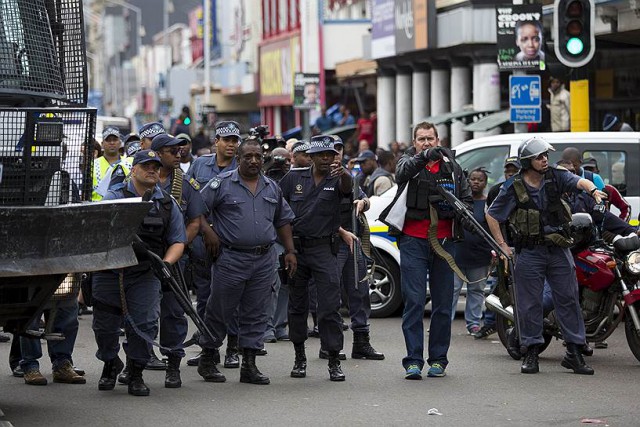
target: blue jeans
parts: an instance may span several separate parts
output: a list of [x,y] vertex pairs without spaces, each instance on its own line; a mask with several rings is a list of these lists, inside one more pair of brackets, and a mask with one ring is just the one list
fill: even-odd
[[[61,341],[48,341],[47,346],[48,353],[51,361],[53,370],[57,370],[62,363],[68,360],[73,364],[72,355],[76,339],[79,326],[78,317],[78,310],[77,299],[72,303],[56,307],[54,319],[51,319],[52,310],[48,309],[44,311],[46,322],[53,320],[53,325],[52,332],[61,333],[66,337]],[[21,368],[25,371],[32,369],[39,369],[39,364],[38,360],[42,357],[42,346],[39,338],[35,338],[19,337],[20,345],[22,356],[20,363]],[[38,330],[38,320],[30,328]]]
[[[416,364],[422,369],[424,365],[424,326],[423,321],[426,298],[426,278],[429,274],[432,308],[430,326],[427,363],[431,365],[436,362],[446,366],[448,362],[447,355],[451,338],[451,313],[453,297],[453,272],[445,261],[435,254],[426,239],[417,238],[404,235],[397,239],[401,258],[401,287],[404,305],[402,320],[402,326],[407,352],[407,356],[403,358],[402,364],[406,369],[409,365]],[[440,239],[442,246],[448,253],[452,254],[454,249],[453,243],[448,239]]]
[[[288,319],[288,303],[289,291],[287,283],[282,283],[278,274],[276,274],[276,281],[273,293],[272,292],[268,309],[268,319],[267,330],[265,334],[265,338],[269,337],[280,338],[288,335],[287,331]],[[278,256],[284,252],[284,247],[277,242],[275,245]],[[277,270],[278,265],[274,266]]]
[[[475,326],[480,327],[480,323],[482,318],[482,308],[484,301],[484,289],[486,285],[486,279],[488,271],[488,266],[481,267],[460,267],[460,269],[469,280],[476,283],[467,283],[467,289],[465,309],[466,328],[469,330]],[[454,274],[454,292],[452,308],[452,320],[455,316],[455,311],[460,293],[463,285],[463,280]]]

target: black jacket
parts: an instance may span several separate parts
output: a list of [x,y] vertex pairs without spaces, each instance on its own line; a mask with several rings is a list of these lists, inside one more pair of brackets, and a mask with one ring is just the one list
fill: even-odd
[[[391,203],[381,212],[379,220],[386,223],[385,219],[404,189],[412,179],[417,179],[417,174],[427,174],[426,168],[427,162],[421,155],[416,155],[415,147],[410,147],[398,161],[395,175],[398,188],[396,195]],[[447,148],[443,148],[444,154],[451,162],[453,167],[453,171],[455,186],[455,196],[463,202],[470,210],[473,202],[471,191],[466,178],[461,167],[455,160],[455,153]],[[454,240],[463,240],[464,236],[464,232],[459,215],[456,215],[453,225],[452,233]],[[390,233],[400,234],[400,230],[394,229]]]

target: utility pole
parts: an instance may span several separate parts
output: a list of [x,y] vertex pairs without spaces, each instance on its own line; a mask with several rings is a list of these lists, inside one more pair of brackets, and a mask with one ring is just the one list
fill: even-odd
[[204,100],[202,104],[207,105],[210,101],[210,83],[211,43],[211,33],[212,29],[211,20],[211,0],[204,0],[204,41],[203,45],[204,53]]

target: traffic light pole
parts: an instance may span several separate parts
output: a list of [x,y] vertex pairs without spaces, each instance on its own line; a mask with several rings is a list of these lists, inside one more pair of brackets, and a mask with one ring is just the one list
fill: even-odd
[[588,71],[587,66],[572,69],[570,85],[570,120],[571,132],[586,132],[590,131],[590,107],[589,88]]

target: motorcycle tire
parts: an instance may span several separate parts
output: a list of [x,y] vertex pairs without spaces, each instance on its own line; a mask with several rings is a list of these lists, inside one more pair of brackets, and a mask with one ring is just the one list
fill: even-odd
[[[515,324],[505,317],[498,314],[496,317],[496,327],[499,338],[502,344],[505,348],[510,356],[515,360],[519,360],[522,356],[517,345],[514,344],[519,342],[514,328]],[[553,336],[549,334],[543,334],[544,342],[543,344],[539,346],[539,354],[545,351],[550,344]]]
[[[625,318],[625,333],[629,347],[636,359],[640,362],[640,334],[636,331],[635,326],[631,317],[627,312]],[[640,304],[636,304],[626,308],[629,310],[635,310],[640,316]]]

